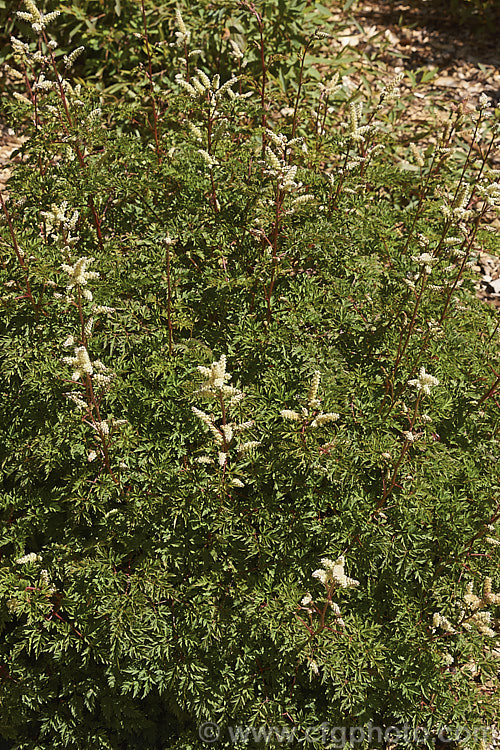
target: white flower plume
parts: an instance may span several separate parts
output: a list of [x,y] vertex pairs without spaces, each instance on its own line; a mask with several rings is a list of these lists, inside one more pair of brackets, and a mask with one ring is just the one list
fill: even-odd
[[418,378],[409,381],[409,385],[410,385],[416,388],[417,392],[421,392],[425,395],[429,395],[431,391],[431,388],[439,385],[439,380],[426,372],[424,367],[421,367],[420,369]]

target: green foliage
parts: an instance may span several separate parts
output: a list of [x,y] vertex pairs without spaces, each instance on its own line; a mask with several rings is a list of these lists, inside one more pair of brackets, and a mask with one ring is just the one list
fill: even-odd
[[[497,328],[493,312],[476,299],[468,268],[480,241],[495,249],[498,241],[484,228],[500,195],[495,175],[473,149],[484,122],[494,132],[497,117],[483,98],[477,111],[453,113],[438,143],[414,152],[397,142],[397,81],[389,82],[374,101],[363,102],[339,77],[318,86],[305,52],[321,42],[317,29],[298,42],[301,6],[268,4],[240,16],[246,66],[240,79],[230,82],[239,58],[208,51],[173,68],[159,91],[145,65],[135,104],[104,98],[97,87],[56,79],[65,62],[40,38],[41,60],[17,47],[15,64],[36,72],[28,90],[10,106],[11,124],[22,123],[30,134],[8,186],[0,232],[2,296],[0,403],[1,447],[0,680],[1,735],[11,748],[200,748],[199,726],[209,720],[221,725],[220,747],[234,747],[228,727],[295,727],[300,747],[309,726],[403,726],[429,728],[489,725],[496,702],[481,686],[494,678],[493,644],[498,621],[498,495]],[[232,7],[200,4],[183,17],[195,48],[197,22],[219,40]],[[144,34],[131,5],[121,5],[121,18]],[[267,55],[270,32],[282,58],[277,69]],[[164,64],[163,48],[149,47],[153,72]],[[294,86],[284,92],[278,71],[287,69]],[[465,153],[459,144],[472,127],[472,146]],[[92,68],[92,43],[78,70]]]
[[449,7],[454,17],[459,19],[463,23],[470,23],[474,21],[478,21],[482,24],[487,24],[498,19],[498,6],[495,0],[449,0]]
[[[86,52],[77,62],[75,68],[76,80],[92,84],[109,96],[133,101],[139,98],[147,60],[141,0],[78,0],[60,7],[63,14],[59,20],[53,36],[63,49],[56,51],[56,57],[62,57],[68,45],[84,45]],[[178,55],[175,45],[175,10],[178,6],[184,14],[189,14],[189,22],[202,52],[202,61],[214,72],[225,72],[230,62],[228,39],[233,38],[247,50],[247,72],[255,74],[259,64],[259,54],[256,48],[255,20],[249,9],[235,0],[228,2],[201,0],[193,5],[167,0],[159,4],[150,0],[144,0],[144,9],[150,44],[155,51],[154,78],[158,92],[171,79]],[[326,24],[330,16],[328,9],[318,5],[313,8],[304,0],[290,0],[286,2],[257,2],[256,7],[264,21],[266,38],[272,41],[270,73],[285,92],[289,85],[296,85],[297,68],[291,52],[297,54],[307,37],[317,26]],[[15,18],[15,11],[20,5],[2,8],[0,4],[0,18],[6,31],[5,40],[0,50],[0,64],[11,56],[9,37],[20,25]],[[23,30],[27,31],[30,26],[22,24]]]

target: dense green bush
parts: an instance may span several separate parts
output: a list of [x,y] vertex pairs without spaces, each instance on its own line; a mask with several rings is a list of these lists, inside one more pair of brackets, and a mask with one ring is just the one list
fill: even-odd
[[[148,61],[147,46],[144,37],[144,18],[146,23],[150,45],[154,51],[153,77],[157,91],[177,72],[176,61],[178,57],[175,42],[175,9],[178,3],[168,0],[159,4],[150,0],[144,0],[144,17],[141,0],[77,0],[62,7],[63,13],[52,36],[63,48],[55,51],[56,59],[61,57],[68,44],[85,45],[85,55],[76,60],[73,71],[75,80],[95,85],[100,91],[116,98],[135,100],[141,98],[141,84]],[[260,54],[256,45],[258,24],[249,6],[234,0],[228,2],[201,0],[189,6],[190,26],[201,50],[197,59],[214,72],[225,73],[231,64],[231,48],[226,41],[231,35],[245,50],[246,73],[255,73],[260,63]],[[272,42],[268,75],[285,91],[290,86],[294,86],[297,69],[293,55],[298,52],[306,36],[325,23],[332,13],[326,8],[317,4],[312,5],[305,0],[290,0],[286,2],[259,2],[259,10],[268,42]],[[0,64],[11,56],[9,37],[20,25],[15,12],[23,4],[2,7],[0,0],[0,20],[6,32],[0,48]],[[29,23],[21,26],[28,33]]]
[[[296,84],[287,101],[266,65],[269,43],[258,7],[247,9],[265,67],[236,80],[187,58],[158,92],[145,66],[147,110],[101,99],[93,86],[78,86],[69,77],[73,56],[55,58],[38,10],[27,2],[23,18],[39,36],[40,54],[14,39],[15,65],[29,85],[10,107],[10,120],[31,130],[9,185],[0,226],[2,295],[0,416],[2,433],[0,604],[0,732],[9,748],[194,748],[213,738],[204,721],[220,725],[219,747],[244,746],[245,737],[232,741],[235,726],[275,731],[268,743],[291,739],[296,747],[339,747],[333,728],[408,726],[455,739],[458,727],[488,727],[497,703],[482,686],[496,677],[493,650],[499,606],[498,410],[498,328],[492,311],[475,299],[468,269],[479,246],[499,247],[484,226],[500,196],[497,175],[487,166],[496,131],[496,116],[483,96],[476,111],[454,111],[438,143],[423,148],[399,146],[395,116],[403,112],[395,79],[365,106],[340,75],[317,83],[308,58],[325,40],[317,30],[288,62]],[[177,15],[177,54],[198,41]],[[237,42],[223,53],[236,72],[242,60]],[[478,161],[473,146],[482,135],[487,141]],[[461,147],[471,126],[472,146]],[[150,45],[151,70],[159,63]]]

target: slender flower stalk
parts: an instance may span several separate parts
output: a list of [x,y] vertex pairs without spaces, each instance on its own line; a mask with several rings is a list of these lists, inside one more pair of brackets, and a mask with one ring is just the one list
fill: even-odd
[[263,16],[257,10],[255,3],[243,0],[240,5],[246,8],[256,18],[259,34],[259,50],[261,66],[261,83],[260,87],[261,109],[262,144],[262,158],[264,158],[267,142],[266,138],[267,118],[266,85],[267,87],[267,66],[265,54],[264,33],[264,25]]
[[[76,307],[80,324],[80,343],[76,347],[74,335],[67,337],[62,346],[74,346],[74,355],[62,357],[62,361],[73,369],[71,382],[83,384],[86,394],[81,391],[70,391],[66,395],[78,409],[86,412],[84,419],[98,433],[105,468],[116,485],[121,485],[112,468],[109,450],[112,436],[110,426],[114,429],[125,423],[125,420],[107,420],[102,418],[101,407],[102,396],[109,388],[114,375],[100,360],[92,361],[88,348],[88,342],[92,335],[95,317],[99,312],[112,313],[114,308],[93,305],[91,316],[85,321],[84,303],[92,301],[92,294],[87,288],[88,282],[99,278],[99,272],[87,270],[94,258],[82,257],[73,263],[63,263],[61,267],[68,277],[66,289],[67,299]],[[99,395],[96,394],[97,387]]]
[[298,610],[307,612],[309,622],[308,624],[297,614],[298,619],[305,627],[309,633],[308,643],[318,637],[327,627],[327,614],[330,609],[333,616],[335,625],[342,629],[346,627],[338,605],[333,599],[337,591],[359,586],[359,581],[346,575],[345,570],[345,559],[343,555],[334,560],[327,558],[321,558],[321,567],[312,573],[312,577],[320,581],[325,590],[325,599],[323,603],[317,603],[314,597],[309,592],[302,598]]
[[144,39],[146,48],[146,52],[148,60],[147,75],[149,83],[153,118],[152,128],[155,144],[155,148],[158,164],[161,164],[162,157],[161,155],[159,137],[159,121],[155,96],[152,69],[152,61],[146,15],[145,6],[145,0],[141,0],[141,8],[144,33]]
[[400,467],[407,452],[410,447],[419,436],[413,432],[414,426],[418,416],[421,399],[431,394],[431,389],[439,385],[439,380],[425,371],[425,367],[421,367],[417,378],[409,381],[408,384],[416,390],[417,396],[413,414],[410,421],[409,429],[403,432],[405,438],[399,458],[396,463],[387,486],[383,481],[383,493],[380,499],[370,517],[374,518],[380,511],[396,485],[397,478]]
[[11,217],[4,200],[1,189],[0,191],[0,201],[2,208],[8,227],[13,249],[23,273],[25,282],[25,295],[34,309],[38,314],[40,307],[34,299],[29,277],[27,263],[26,265],[25,256],[18,243],[17,237]]
[[[22,19],[28,21],[39,38],[39,47],[43,45],[46,51],[45,59],[54,72],[54,82],[46,81],[44,73],[40,74],[34,87],[28,86],[32,92],[37,89],[57,91],[62,105],[66,121],[61,118],[61,125],[68,139],[75,126],[74,119],[71,114],[67,96],[65,90],[70,85],[59,73],[54,53],[54,49],[57,44],[49,40],[46,33],[46,26],[56,18],[61,12],[56,11],[46,14],[39,11],[33,0],[25,0],[26,11],[20,11],[16,14]],[[89,207],[92,214],[100,249],[104,247],[102,234],[101,221],[94,202],[93,196],[89,195],[88,200]],[[79,140],[71,137],[75,154],[82,170],[87,171],[87,164],[84,156],[84,152]],[[65,67],[69,68],[73,62],[66,56]],[[19,53],[19,45],[14,42],[14,48]],[[41,172],[43,172],[41,161],[39,164]],[[37,108],[36,98],[34,102]],[[35,111],[35,120],[37,116]]]
[[196,407],[192,406],[192,412],[208,429],[215,444],[217,459],[205,454],[194,459],[198,464],[219,466],[222,485],[238,488],[244,487],[245,483],[238,477],[233,474],[238,462],[243,456],[252,452],[261,445],[260,441],[250,440],[240,441],[240,436],[254,425],[254,421],[238,422],[231,418],[235,408],[245,399],[245,393],[228,383],[233,378],[226,368],[226,356],[222,354],[218,361],[213,362],[210,367],[198,366],[198,370],[205,380],[195,394],[201,397],[216,401],[220,409],[221,416],[218,420],[214,414],[209,414]]

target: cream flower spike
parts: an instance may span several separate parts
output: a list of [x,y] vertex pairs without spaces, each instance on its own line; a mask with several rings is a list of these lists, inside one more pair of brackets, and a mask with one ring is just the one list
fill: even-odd
[[345,560],[341,555],[337,560],[333,561],[327,557],[320,560],[323,567],[313,572],[312,576],[318,579],[326,586],[331,587],[332,585],[340,588],[355,587],[359,585],[359,581],[351,578],[346,575],[344,570]]
[[17,14],[18,18],[26,21],[31,24],[33,30],[38,33],[42,32],[48,24],[60,15],[60,11],[56,10],[46,14],[40,12],[33,0],[25,0],[24,4],[27,10],[28,11],[18,11]]
[[409,381],[409,385],[414,386],[419,393],[421,390],[424,395],[429,395],[432,387],[439,385],[439,380],[426,372],[424,367],[421,367],[420,369],[418,378]]
[[281,417],[286,420],[300,422],[313,429],[329,423],[337,421],[340,417],[339,413],[329,412],[325,413],[321,411],[321,400],[317,395],[321,377],[321,371],[317,370],[313,373],[307,397],[307,408],[302,407],[301,414],[297,411],[283,408],[280,412]]
[[218,361],[212,363],[210,367],[198,366],[198,371],[207,379],[196,392],[195,390],[195,395],[199,395],[207,397],[218,397],[220,394],[234,398],[241,394],[240,390],[227,384],[231,378],[231,374],[226,371],[226,355],[223,354]]

